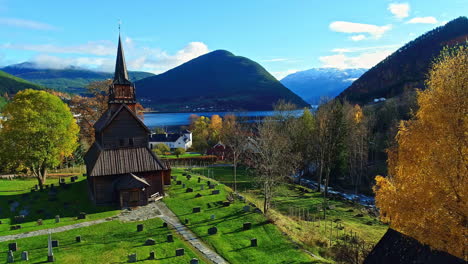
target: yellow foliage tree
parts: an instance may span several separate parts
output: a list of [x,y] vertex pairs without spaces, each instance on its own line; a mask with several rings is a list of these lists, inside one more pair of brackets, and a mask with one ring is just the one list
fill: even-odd
[[376,176],[376,203],[380,210],[382,219],[390,223],[392,227],[436,249],[448,252],[466,260],[467,256],[467,221],[468,205],[467,201],[468,177],[468,44],[453,48],[445,49],[430,69],[427,82],[427,90],[418,93],[418,101],[419,109],[412,120],[401,122],[397,138],[397,146],[389,150],[388,164],[389,168],[389,176],[385,178],[380,176]]

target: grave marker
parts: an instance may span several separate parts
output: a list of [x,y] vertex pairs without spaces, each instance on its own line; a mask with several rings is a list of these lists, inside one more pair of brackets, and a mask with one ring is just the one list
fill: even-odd
[[195,196],[195,198],[198,198],[203,196],[199,193],[198,192]]
[[252,226],[251,222],[245,222],[243,225],[243,230],[250,230]]
[[52,247],[59,247],[59,241],[57,240],[52,240]]
[[190,264],[199,264],[199,263],[198,259],[194,258],[192,260],[191,258]]
[[21,260],[28,261],[29,259],[29,255],[27,251],[23,251],[21,254]]
[[154,260],[155,258],[155,252],[153,251],[151,251],[148,258],[150,260]]
[[131,253],[133,254],[129,254],[128,257],[128,262],[133,263],[137,262],[138,261],[137,258],[137,254],[135,253]]
[[174,242],[173,235],[172,234],[168,234],[167,237],[167,242]]
[[247,205],[243,207],[244,212],[250,212],[250,206]]
[[142,224],[138,224],[137,227],[137,232],[142,232],[144,228],[144,225]]
[[9,250],[8,252],[7,259],[7,263],[13,263],[14,261],[14,256],[13,251]]
[[251,241],[251,247],[257,247],[258,246],[257,239],[258,238],[252,238]]
[[194,213],[198,213],[201,212],[201,207],[194,207],[192,212]]
[[177,249],[176,250],[176,256],[181,256],[185,255],[185,251],[184,248],[179,248]]
[[192,192],[193,192],[193,189],[191,188],[187,188],[186,191],[187,193]]
[[167,222],[163,222],[162,228],[163,227],[167,228],[168,226]]
[[156,243],[156,241],[154,239],[150,238],[146,240],[145,245],[155,245]]
[[216,228],[218,227],[212,227],[208,229],[208,234],[211,235],[217,234],[218,229]]
[[[215,195],[220,194],[220,190],[213,190],[212,193],[212,195]],[[211,185],[210,188],[211,190]],[[214,189],[214,186],[213,187]]]
[[76,239],[76,242],[80,243],[81,241],[81,236],[76,236],[75,241]]
[[55,223],[59,223],[60,221],[60,217],[61,216],[57,215],[55,217]]
[[17,243],[15,242],[11,243],[8,244],[8,249],[11,251],[16,252],[17,250]]

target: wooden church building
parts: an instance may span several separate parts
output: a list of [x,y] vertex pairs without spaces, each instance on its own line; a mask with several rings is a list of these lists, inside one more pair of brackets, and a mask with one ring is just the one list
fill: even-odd
[[158,158],[148,147],[150,131],[136,114],[136,106],[135,87],[129,80],[120,35],[119,38],[114,78],[109,90],[108,109],[94,125],[95,133],[95,141],[86,154],[85,159],[90,195],[96,204],[117,204],[123,207],[146,205],[151,197],[164,195],[164,185],[170,184],[170,168]]

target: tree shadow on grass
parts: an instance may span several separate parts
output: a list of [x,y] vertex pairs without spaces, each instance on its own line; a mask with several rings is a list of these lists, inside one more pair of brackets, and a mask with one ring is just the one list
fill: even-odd
[[[21,222],[15,221],[15,216],[20,215],[22,210],[28,211],[22,223],[34,222],[40,219],[44,220],[49,219],[54,219],[56,215],[63,217],[77,217],[80,212],[84,212],[87,214],[94,214],[118,209],[117,206],[96,206],[88,199],[88,187],[87,180],[82,180],[73,183],[67,182],[65,186],[59,186],[58,181],[53,183],[55,185],[54,189],[49,188],[41,190],[27,192],[20,194],[0,196],[0,206],[3,210],[0,211],[0,218],[10,218],[12,224],[17,224],[21,225]],[[12,204],[19,204],[14,211],[10,210]]]

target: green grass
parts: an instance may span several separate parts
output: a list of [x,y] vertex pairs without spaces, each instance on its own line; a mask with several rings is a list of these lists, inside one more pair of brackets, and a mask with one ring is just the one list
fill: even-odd
[[183,158],[194,157],[198,157],[203,156],[199,153],[184,153],[186,154],[179,155],[179,157],[177,157],[177,156],[172,154],[170,155],[157,155],[161,158],[170,159]]
[[[56,196],[49,194],[49,190],[38,191],[32,192],[31,190],[37,181],[31,178],[26,179],[0,180],[0,221],[4,222],[0,226],[0,233],[3,235],[15,234],[73,224],[117,215],[120,211],[115,207],[107,206],[95,206],[89,199],[87,182],[85,178],[81,176],[75,183],[70,183],[69,178],[66,178],[68,188],[56,187],[57,191]],[[10,230],[10,225],[15,224],[14,217],[20,215],[23,208],[30,213],[26,216],[24,223],[19,223],[22,228],[18,230]],[[80,212],[84,212],[88,214],[86,220],[77,220],[76,217]],[[49,179],[47,183],[58,186],[58,179]],[[19,205],[15,210],[11,211],[11,204],[18,201]],[[55,223],[55,215],[61,215],[60,223]],[[43,219],[43,225],[37,225],[37,219]]]
[[[188,263],[193,258],[198,258],[201,263],[206,263],[184,242],[171,230],[162,227],[162,220],[158,218],[142,222],[123,223],[119,221],[112,221],[88,227],[76,229],[54,234],[52,234],[52,240],[59,240],[59,247],[54,249],[54,255],[56,259],[56,263],[126,263],[128,254],[136,253],[140,263],[158,263],[165,264]],[[19,239],[14,241],[18,243],[19,250],[14,253],[16,262],[14,263],[41,263],[47,261],[47,245],[48,235],[43,235],[34,237]],[[14,242],[9,241],[0,243],[0,259],[6,260],[7,256],[8,243]],[[29,255],[30,261],[20,261],[22,251],[28,251]],[[185,255],[176,257],[174,252],[178,248],[185,248]],[[148,238],[152,238],[156,241],[156,245],[150,246],[143,245]],[[174,242],[170,243],[166,242],[166,235],[170,233],[174,234]],[[147,260],[150,251],[154,251],[157,259],[152,261]],[[144,230],[141,232],[136,232],[136,225],[139,223],[144,223]],[[75,237],[79,235],[83,238],[81,243],[75,242]]]
[[[313,258],[299,249],[282,234],[275,225],[271,223],[260,213],[248,212],[244,212],[243,208],[246,204],[237,200],[228,207],[224,207],[217,202],[226,201],[229,189],[222,185],[215,186],[217,190],[221,190],[219,195],[211,195],[212,190],[207,189],[200,191],[200,184],[206,185],[206,178],[203,179],[199,185],[196,174],[189,182],[185,177],[181,176],[183,169],[173,169],[172,175],[176,176],[186,184],[186,187],[190,187],[194,189],[194,193],[186,193],[186,189],[179,185],[172,185],[169,190],[169,197],[165,198],[165,202],[175,213],[182,221],[189,220],[188,227],[214,249],[231,263],[313,263]],[[211,226],[215,226],[219,229],[217,235],[208,235],[207,231]],[[243,231],[242,228],[244,222],[252,222],[252,230]],[[250,247],[250,238],[257,238],[259,247]],[[199,213],[192,213],[193,207],[201,207],[202,211]],[[195,198],[196,193],[202,193],[203,197]],[[211,221],[211,215],[215,215],[215,219]]]

